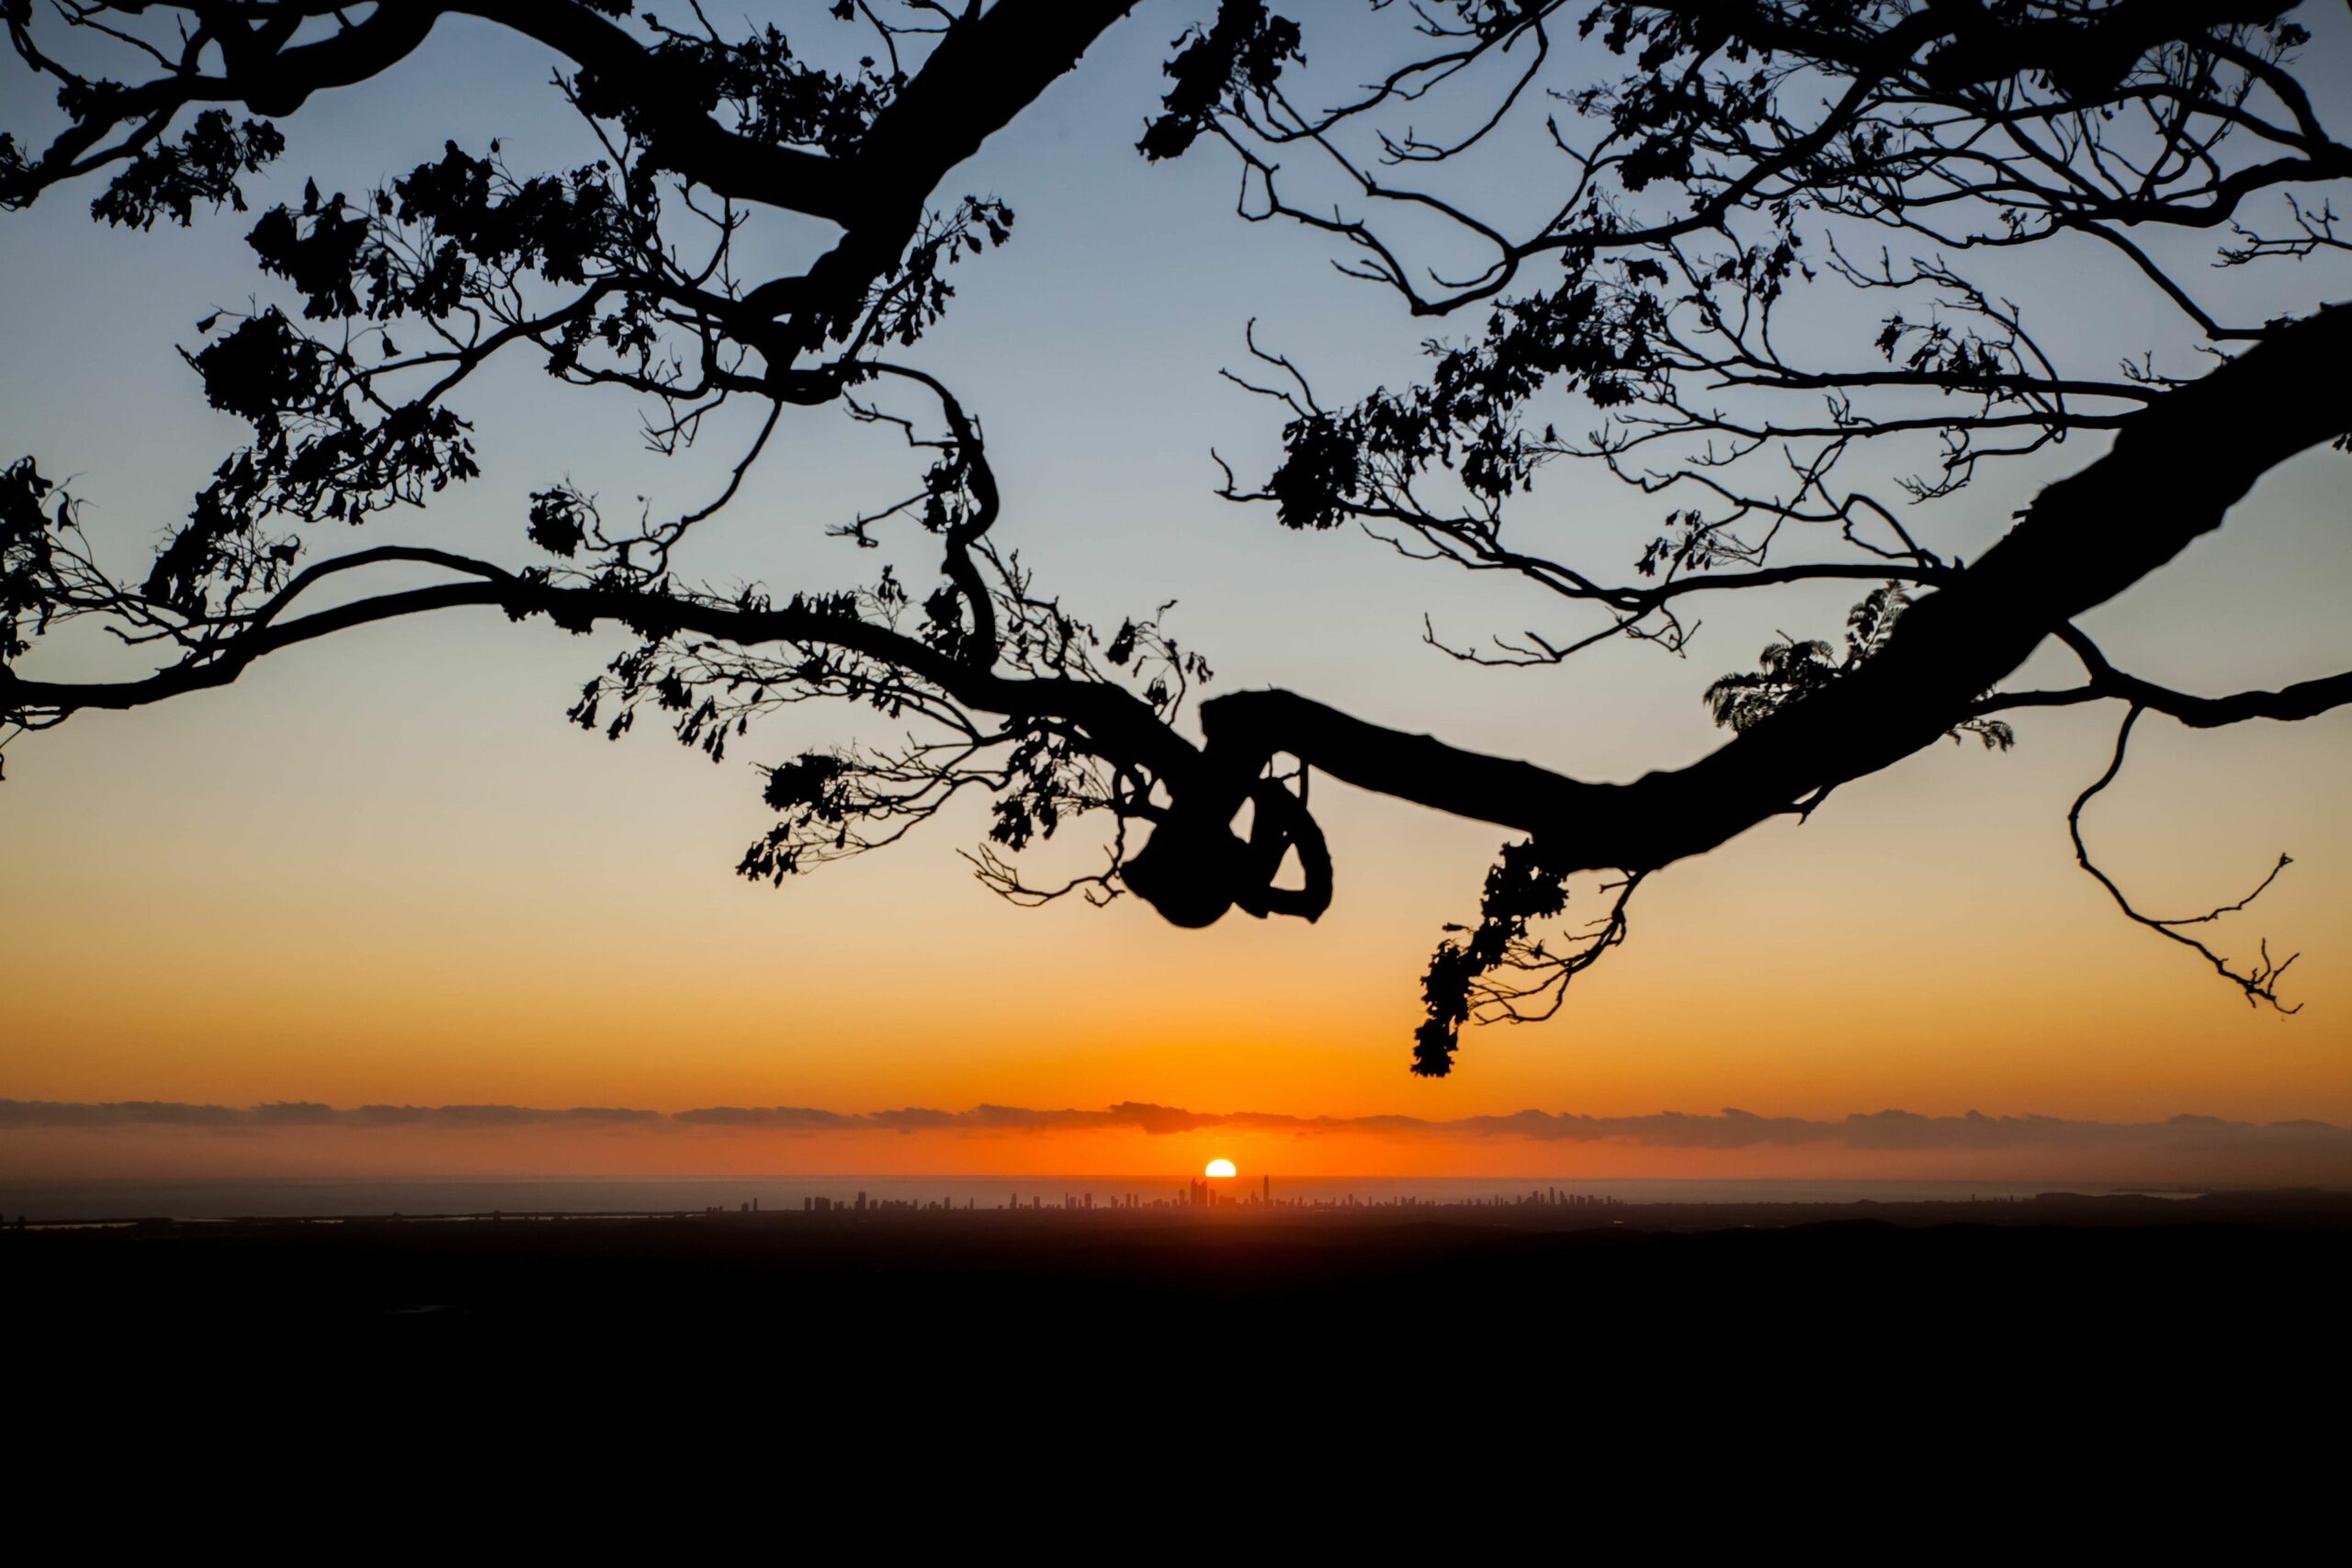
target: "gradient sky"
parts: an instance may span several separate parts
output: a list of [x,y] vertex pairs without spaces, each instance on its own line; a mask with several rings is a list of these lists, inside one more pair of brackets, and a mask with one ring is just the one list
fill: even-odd
[[[802,707],[716,768],[647,731],[616,746],[564,725],[562,707],[615,645],[486,615],[388,625],[259,664],[232,688],[126,715],[92,714],[11,746],[0,795],[0,1096],[23,1100],[636,1107],[1104,1107],[1125,1101],[1330,1118],[1745,1111],[1826,1121],[1886,1108],[2147,1123],[2180,1113],[2352,1123],[2352,837],[2343,809],[2352,716],[2204,733],[2145,722],[2130,771],[2087,818],[2102,857],[2146,907],[2186,911],[2239,896],[2283,849],[2298,863],[2225,940],[2305,953],[2285,986],[2299,1017],[2253,1010],[2187,953],[2123,921],[2070,860],[2064,811],[2105,760],[2114,713],[2026,714],[2013,754],[1939,747],[1841,791],[1808,824],[1772,823],[1645,886],[1630,943],[1584,977],[1553,1024],[1470,1032],[1451,1079],[1406,1075],[1419,973],[1442,922],[1469,917],[1498,831],[1317,783],[1340,882],[1327,918],[1174,931],[1133,901],[1017,912],[980,889],[955,852],[981,835],[977,811],[775,891],[729,874],[766,820],[752,764],[854,734],[849,716]],[[1370,288],[1336,282],[1313,238],[1233,219],[1233,167],[1213,152],[1148,166],[1131,150],[1183,6],[1148,4],[944,190],[1000,193],[1020,215],[1012,246],[958,271],[958,302],[920,355],[983,419],[1008,501],[999,534],[1099,623],[1178,598],[1170,626],[1235,686],[1288,685],[1384,723],[1606,779],[1687,762],[1719,742],[1698,693],[1775,635],[1832,635],[1848,592],[1715,607],[1691,660],[1611,647],[1555,671],[1475,671],[1421,646],[1421,612],[1456,637],[1564,624],[1542,600],[1403,563],[1363,538],[1296,536],[1212,498],[1214,446],[1249,476],[1274,451],[1271,410],[1220,382],[1250,319],[1340,399],[1412,375],[1418,329]],[[0,447],[73,478],[94,535],[130,570],[239,437],[172,350],[210,310],[266,297],[233,213],[146,235],[98,229],[74,189],[0,220]],[[1133,1130],[685,1136],[305,1132],[260,1164],[275,1168],[1096,1169],[1194,1168],[1203,1137],[1281,1168],[1637,1173],[1925,1169],[1835,1139],[1728,1156],[1669,1145],[1225,1128],[1172,1138]],[[2314,455],[2273,474],[2223,529],[2089,624],[2126,669],[2202,692],[2301,679],[2352,666],[2343,457]],[[530,45],[459,22],[382,82],[313,101],[255,210],[301,186],[354,190],[495,135],[519,171],[592,156]],[[692,505],[729,452],[663,465],[639,451],[630,404],[557,389],[521,363],[477,379],[454,402],[477,422],[486,477],[368,535],[447,541],[518,559],[526,494],[565,475],[613,502]],[[817,410],[795,414],[742,499],[695,543],[707,573],[825,590],[868,579],[877,564],[822,533],[914,472],[883,435]],[[2019,289],[2032,321],[2107,355],[2177,343],[2152,294],[2053,252]],[[254,1167],[258,1135],[0,1131],[0,1173]],[[1991,473],[1932,520],[1971,556],[2041,483],[2096,455],[2081,442],[2045,463]],[[1547,525],[1638,537],[1657,504],[1568,480],[1535,495]],[[2309,81],[2352,84],[2342,16],[2320,13]],[[0,127],[39,131],[46,110],[19,73],[0,76]],[[2276,280],[2290,302],[2346,292],[2316,268]],[[2226,275],[2217,297],[2260,309],[2262,281]],[[99,669],[109,655],[77,645],[48,668]]]

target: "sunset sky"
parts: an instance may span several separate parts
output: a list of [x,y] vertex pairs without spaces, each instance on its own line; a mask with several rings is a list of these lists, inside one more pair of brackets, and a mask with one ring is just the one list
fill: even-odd
[[[1317,782],[1340,879],[1329,916],[1177,931],[1132,899],[1018,911],[988,894],[956,853],[984,831],[977,808],[775,890],[730,874],[767,821],[753,765],[861,732],[855,716],[802,706],[715,766],[647,727],[616,745],[562,722],[577,689],[621,643],[481,614],[385,626],[261,662],[231,688],[19,739],[0,784],[0,1101],[227,1107],[220,1116],[0,1109],[0,1179],[125,1174],[1193,1171],[1220,1153],[1251,1174],[1813,1175],[2352,1181],[2344,1137],[2149,1132],[2173,1116],[2352,1124],[2352,715],[2199,733],[2145,720],[2129,772],[2086,818],[2102,857],[2146,908],[2185,913],[2241,896],[2283,850],[2296,863],[2222,944],[2303,953],[2282,987],[2301,1014],[2255,1010],[2188,953],[2123,920],[2071,859],[2064,810],[2104,763],[2117,713],[2024,714],[2014,753],[1943,746],[1649,881],[1625,946],[1577,982],[1555,1021],[1469,1032],[1453,1077],[1407,1075],[1420,972],[1444,922],[1470,918],[1500,831]],[[1833,637],[1847,589],[1714,607],[1689,660],[1628,644],[1544,671],[1472,670],[1422,645],[1422,614],[1461,638],[1565,623],[1565,608],[1216,502],[1211,450],[1262,474],[1279,423],[1216,373],[1241,362],[1245,321],[1342,399],[1414,375],[1419,326],[1371,289],[1336,279],[1313,237],[1234,218],[1232,167],[1212,153],[1147,165],[1133,150],[1178,13],[1147,4],[944,190],[1000,193],[1019,214],[1012,244],[959,270],[957,301],[920,355],[983,419],[1007,502],[1000,532],[1076,610],[1106,626],[1173,597],[1170,628],[1216,666],[1216,690],[1286,685],[1389,725],[1604,779],[1683,764],[1720,743],[1699,693],[1779,632]],[[268,294],[232,212],[144,235],[99,228],[73,188],[0,219],[0,461],[30,451],[84,499],[90,532],[131,570],[240,435],[175,353],[204,314]],[[2088,623],[2121,666],[2192,691],[2282,683],[2352,666],[2346,457],[2320,452],[2280,469],[2212,537]],[[478,24],[451,24],[389,78],[306,107],[255,210],[301,186],[356,189],[495,135],[518,171],[592,155],[528,46]],[[525,496],[564,475],[615,504],[692,505],[732,456],[724,442],[667,465],[640,451],[632,404],[562,389],[520,362],[468,386],[486,475],[379,532],[520,558]],[[823,534],[916,472],[892,434],[799,410],[738,502],[696,544],[709,576],[826,590],[870,579],[878,561]],[[2152,347],[2193,370],[2150,296],[2109,270],[2042,258],[2019,289],[2033,321],[2101,354]],[[1972,559],[2037,487],[2095,455],[2080,442],[1940,502],[1928,524]],[[1637,537],[1659,504],[1565,475],[1532,499],[1569,526]],[[357,1108],[484,1106],[642,1111],[639,1118],[384,1118]],[[0,79],[0,128],[45,131],[51,111],[17,70]],[[1892,1108],[1927,1118],[2052,1118],[2039,1129],[1845,1122]],[[49,656],[52,671],[127,669],[118,652],[74,642]],[[2339,10],[2312,17],[2314,61],[2352,59]],[[1730,1109],[1788,1123],[1777,1131],[1658,1123]],[[2306,303],[2346,292],[2318,265],[2277,285]],[[680,1112],[782,1107],[841,1117],[687,1120]],[[2263,280],[2227,276],[2215,292],[2259,310]],[[347,1113],[254,1117],[247,1109],[291,1100]],[[1479,1122],[1532,1109],[1591,1124]],[[897,537],[910,580],[929,581],[922,547]],[[2063,681],[2052,659],[2015,683]]]

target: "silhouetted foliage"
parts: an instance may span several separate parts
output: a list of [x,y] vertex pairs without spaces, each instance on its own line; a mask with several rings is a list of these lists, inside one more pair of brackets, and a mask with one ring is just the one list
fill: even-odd
[[[1833,662],[1832,648],[1825,641],[1781,639],[1760,651],[1758,671],[1733,672],[1719,679],[1707,689],[1704,697],[1717,723],[1743,733],[1794,703],[1819,693],[1884,649],[1900,612],[1910,603],[1910,596],[1897,585],[1888,583],[1874,591],[1853,607],[1848,618],[1843,658]],[[1967,717],[1952,727],[1951,733],[1955,741],[1963,734],[1975,735],[1987,749],[2007,750],[2015,744],[2015,730],[2004,720]]]
[[[1694,597],[1826,582],[1862,592],[1838,646],[1788,634],[1702,693],[1728,740],[1699,763],[1611,786],[1388,730],[1280,690],[1192,701],[1211,666],[1137,605],[1106,633],[1063,604],[999,536],[1004,506],[979,418],[910,355],[956,297],[952,269],[1012,242],[1008,200],[940,184],[1128,13],[1133,0],[816,5],[784,26],[675,26],[618,0],[207,6],[0,0],[20,75],[54,87],[57,128],[40,144],[0,133],[0,209],[90,186],[95,219],[144,230],[243,212],[312,94],[368,85],[461,14],[548,48],[593,153],[551,173],[510,170],[499,145],[459,147],[356,196],[311,182],[252,221],[245,239],[277,300],[206,318],[182,354],[209,403],[248,426],[134,586],[100,569],[68,496],[28,457],[0,471],[0,723],[17,732],[228,682],[263,655],[373,621],[469,605],[637,639],[582,689],[571,720],[617,739],[645,705],[713,761],[777,708],[819,698],[859,705],[907,730],[900,745],[811,750],[760,769],[772,824],[738,867],[765,882],[894,840],[967,792],[991,801],[978,874],[1015,901],[1134,892],[1177,924],[1325,909],[1333,871],[1306,795],[1312,773],[1511,829],[1473,924],[1450,930],[1430,964],[1413,1070],[1445,1073],[1465,1021],[1549,1016],[1572,977],[1625,938],[1627,903],[1645,877],[1949,736],[2007,750],[2014,709],[2123,702],[2113,779],[2138,714],[2203,726],[2311,716],[2352,698],[2352,673],[2214,698],[2173,692],[2116,669],[2075,621],[2177,555],[2275,466],[2352,431],[2341,375],[2352,315],[2306,288],[2261,323],[2233,323],[2201,301],[2198,246],[2225,267],[2341,259],[2328,189],[2352,169],[2297,59],[2313,41],[2285,0],[1451,0],[1298,21],[1253,0],[1196,0],[1136,146],[1144,161],[1222,155],[1238,164],[1241,219],[1304,225],[1411,315],[1453,321],[1411,383],[1327,403],[1294,361],[1247,336],[1255,391],[1281,404],[1282,455],[1255,487],[1227,472],[1220,494],[1296,529],[1362,532],[1413,558],[1533,583],[1581,621],[1443,651],[1478,664],[1553,665],[1620,637],[1688,652]],[[377,521],[478,476],[471,425],[456,402],[482,366],[513,353],[567,387],[633,393],[657,452],[683,450],[723,408],[758,410],[757,432],[706,504],[616,522],[571,480],[541,481],[510,542],[532,565],[390,543],[323,554],[316,525]],[[910,493],[833,529],[861,548],[902,527],[939,551],[938,579],[776,592],[687,575],[690,536],[731,502],[784,418],[810,407],[898,433],[922,466]],[[1953,265],[2039,245],[2143,288],[2171,315],[2141,342],[2086,351],[2038,340],[2022,308]],[[1936,547],[1926,525],[1990,466],[2088,434],[2107,443],[1972,563]],[[1627,546],[1523,538],[1543,471],[1566,462],[1622,479],[1642,522]],[[83,618],[168,656],[142,680],[57,682],[32,672],[43,633]],[[745,227],[777,213],[831,224],[831,245],[797,271],[748,277]],[[1318,28],[1378,37],[1393,66],[1339,96],[1309,71]],[[1033,886],[1013,859],[1083,818],[1100,824],[1098,870]],[[2195,947],[2253,1001],[2272,1002],[2283,961],[2240,967],[2133,908],[2081,848],[2127,915]],[[2020,693],[2000,683],[2052,640],[2084,665],[2081,685]],[[428,586],[366,592],[372,574],[424,568]],[[1508,189],[1474,171],[1508,156]]]

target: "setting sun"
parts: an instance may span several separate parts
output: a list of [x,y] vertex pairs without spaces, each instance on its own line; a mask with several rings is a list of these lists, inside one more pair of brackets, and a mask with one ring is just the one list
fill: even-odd
[[1205,1169],[1205,1175],[1210,1178],[1231,1178],[1237,1175],[1237,1168],[1233,1161],[1227,1158],[1220,1157],[1209,1161]]

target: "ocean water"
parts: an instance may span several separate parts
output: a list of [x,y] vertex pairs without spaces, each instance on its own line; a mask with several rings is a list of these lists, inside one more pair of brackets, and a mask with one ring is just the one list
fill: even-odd
[[[318,1216],[670,1213],[757,1204],[763,1211],[798,1210],[813,1196],[842,1203],[893,1201],[991,1209],[1093,1199],[1094,1203],[1174,1201],[1187,1190],[1187,1177],[1160,1175],[1073,1175],[1043,1177],[842,1176],[354,1180],[0,1182],[0,1215],[42,1221]],[[2050,1190],[2101,1191],[2104,1186],[2058,1182],[1676,1179],[1607,1179],[1531,1176],[1520,1178],[1272,1178],[1272,1198],[1282,1204],[1453,1204],[1514,1201],[1533,1192],[1557,1190],[1632,1204],[1913,1202],[2026,1198]],[[1239,1201],[1260,1194],[1260,1179],[1246,1177],[1216,1184]]]

